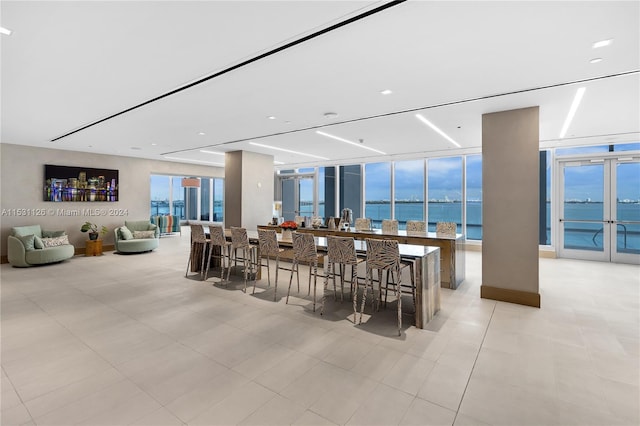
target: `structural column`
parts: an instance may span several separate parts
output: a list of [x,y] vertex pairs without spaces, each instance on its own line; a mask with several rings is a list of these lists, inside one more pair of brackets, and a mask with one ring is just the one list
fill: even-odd
[[539,204],[539,107],[521,109],[491,113],[482,115],[482,157],[483,195],[482,224],[483,228],[481,297],[532,306],[540,307],[539,280]]
[[244,227],[250,230],[256,230],[257,225],[267,224],[272,218],[274,195],[274,179],[273,156],[243,151],[234,151],[225,153],[225,180],[224,221],[225,227],[238,226]]

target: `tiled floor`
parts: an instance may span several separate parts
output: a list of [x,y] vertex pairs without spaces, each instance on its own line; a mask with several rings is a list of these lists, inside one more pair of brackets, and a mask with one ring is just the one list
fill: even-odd
[[542,309],[479,299],[481,253],[467,252],[467,279],[457,291],[442,289],[443,309],[425,331],[405,325],[402,337],[396,337],[393,307],[369,317],[365,325],[355,326],[348,320],[351,304],[329,301],[325,317],[311,311],[311,303],[305,291],[285,305],[287,278],[281,275],[277,302],[263,279],[255,295],[241,293],[241,280],[226,288],[185,276],[189,236],[162,237],[160,248],[153,253],[127,256],[108,253],[101,257],[77,257],[61,264],[25,269],[1,265],[2,330],[1,425],[89,425],[338,424],[371,425],[639,425],[639,341],[640,267],[570,260],[540,259]]

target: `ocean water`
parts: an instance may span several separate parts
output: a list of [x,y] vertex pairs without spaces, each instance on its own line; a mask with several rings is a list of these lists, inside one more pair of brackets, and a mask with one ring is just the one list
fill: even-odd
[[[587,250],[602,250],[603,245],[602,224],[595,223],[571,222],[571,220],[603,220],[603,207],[602,203],[594,202],[590,203],[565,203],[565,228],[564,239],[566,248],[577,248]],[[458,202],[428,202],[429,212],[428,225],[429,231],[435,231],[436,223],[443,221],[459,223],[457,232],[461,233],[462,204]],[[617,248],[619,252],[628,252],[640,254],[640,224],[618,224],[617,229]],[[482,202],[467,202],[467,240],[482,240]],[[423,206],[421,202],[404,202],[395,204],[396,209],[395,216],[398,220],[400,229],[405,229],[407,220],[423,220]],[[378,203],[367,203],[365,207],[365,216],[372,219],[372,226],[379,229],[383,220],[391,217],[391,204]],[[624,221],[640,221],[640,203],[617,203],[617,220]],[[167,202],[152,202],[151,209],[151,215],[169,214],[169,207]],[[550,203],[546,205],[546,240],[540,243],[551,245]],[[173,215],[185,217],[184,204],[175,203]],[[223,213],[222,205],[215,204],[214,209],[214,215],[221,218]],[[324,216],[324,206],[320,205],[320,215]]]
[[[564,240],[566,248],[578,248],[588,250],[601,250],[603,246],[602,235],[602,224],[573,222],[566,221],[565,226]],[[462,204],[458,202],[428,202],[428,226],[430,231],[435,231],[436,223],[442,221],[458,222],[458,232],[461,233]],[[603,220],[603,203],[565,203],[565,218],[576,220]],[[617,229],[617,243],[618,251],[634,252],[640,254],[640,224],[618,224]],[[482,240],[482,202],[467,202],[467,239],[474,240]],[[424,220],[422,203],[396,203],[396,209],[395,216],[398,220],[400,229],[404,229],[407,220]],[[374,227],[379,228],[383,219],[391,218],[390,204],[372,203],[367,203],[365,207],[365,216],[371,218]],[[640,221],[640,204],[635,203],[617,203],[617,221]],[[546,205],[546,240],[540,244],[552,244],[551,237],[551,224],[550,203]]]

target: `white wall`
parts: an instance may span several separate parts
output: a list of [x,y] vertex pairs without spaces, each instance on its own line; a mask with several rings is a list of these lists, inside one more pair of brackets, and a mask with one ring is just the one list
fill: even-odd
[[[2,143],[0,147],[0,208],[2,212],[0,219],[1,242],[0,255],[6,256],[7,240],[11,227],[34,224],[40,224],[43,229],[52,230],[64,229],[69,236],[70,242],[77,247],[84,247],[87,235],[79,231],[81,226],[86,220],[108,227],[110,231],[104,238],[104,245],[113,245],[113,229],[124,224],[124,220],[141,220],[148,219],[150,214],[150,174],[222,177],[226,176],[223,168],[144,159],[15,145]],[[62,202],[56,203],[43,201],[44,164],[113,169],[119,170],[119,202]],[[81,211],[85,209],[98,209],[107,213],[96,216],[66,216],[61,213]],[[44,211],[44,216],[17,216],[13,210],[25,209],[27,211]]]

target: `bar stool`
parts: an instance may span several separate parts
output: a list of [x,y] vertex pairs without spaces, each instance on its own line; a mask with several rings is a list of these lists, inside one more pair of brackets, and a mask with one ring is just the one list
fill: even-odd
[[[259,245],[260,255],[260,263],[259,267],[261,268],[265,266],[267,267],[268,281],[268,286],[270,286],[270,259],[275,257],[276,265],[274,295],[274,301],[276,301],[277,296],[278,274],[279,269],[287,270],[291,270],[291,269],[279,266],[279,258],[282,253],[292,251],[279,247],[277,239],[277,231],[270,229],[262,229],[258,228]],[[267,260],[266,265],[261,262],[266,258]]]
[[201,248],[201,266],[199,271],[201,278],[204,276],[204,272],[205,260],[207,256],[207,249],[209,246],[210,240],[206,238],[203,226],[201,225],[190,225],[191,233],[191,245],[189,257],[187,265],[187,269],[185,273],[185,277],[187,277],[189,271],[189,267],[194,257],[197,256],[198,252],[196,249],[199,245]]
[[[231,242],[227,241],[225,236],[224,229],[219,226],[209,226],[210,242],[210,257],[219,258],[221,271],[220,278],[221,282],[224,282],[225,258],[227,259],[227,263],[229,270],[231,267]],[[204,280],[207,279],[210,267],[210,260],[207,264]],[[213,247],[218,247],[220,254],[214,254]]]
[[[231,234],[232,238],[231,245],[231,250],[233,254],[234,263],[237,265],[238,256],[237,255],[237,250],[242,250],[243,271],[244,281],[244,291],[246,294],[247,282],[247,276],[249,269],[253,275],[253,267],[257,265],[257,246],[250,244],[248,238],[246,229],[239,227],[231,227]],[[231,267],[229,267],[227,273],[227,281],[229,281]],[[255,276],[253,277],[254,283],[253,291],[255,294]]]
[[356,321],[357,305],[357,288],[358,282],[357,271],[358,265],[366,259],[357,256],[355,248],[354,237],[349,237],[327,236],[327,272],[324,279],[324,289],[321,308],[321,315],[323,315],[329,276],[331,275],[333,280],[334,294],[334,300],[337,300],[336,277],[335,267],[338,263],[341,289],[341,301],[344,301],[344,277],[347,264],[351,266],[351,279],[350,283],[354,312],[354,325]]
[[295,272],[297,277],[298,293],[300,289],[299,284],[299,262],[305,262],[309,264],[309,295],[311,288],[311,278],[313,274],[314,280],[313,309],[315,313],[316,301],[317,267],[319,258],[323,257],[322,253],[318,255],[314,235],[310,233],[306,233],[292,232],[293,254],[293,260],[286,302],[288,304],[291,286],[294,272]]
[[406,223],[406,229],[407,233],[412,232],[426,232],[426,222],[422,221],[408,220]]
[[[400,288],[401,283],[400,266],[400,258],[398,241],[389,239],[369,239],[366,240],[366,276],[365,287],[362,302],[359,322],[361,325],[369,286],[371,286],[372,296],[375,299],[375,293],[373,287],[373,270],[377,270],[379,279],[382,275],[382,272],[391,272],[392,280],[394,275],[398,278],[398,283],[394,282],[394,292],[397,296],[398,328],[398,335],[401,335],[402,319],[402,308]],[[381,287],[378,291],[381,292]]]
[[371,230],[371,219],[369,218],[356,218],[355,221],[355,230],[358,231],[367,231]]
[[455,222],[437,222],[436,227],[436,233],[441,236],[455,236],[456,234],[456,228],[457,226]]
[[398,221],[394,219],[384,219],[382,222],[382,233],[385,234],[397,234],[398,232]]
[[[400,273],[404,268],[409,267],[410,270],[411,284],[410,286],[405,285],[402,287],[409,287],[413,298],[414,307],[415,309],[415,278],[414,274],[415,264],[414,260],[410,259],[405,259],[401,258],[400,263]],[[384,219],[382,222],[382,234],[398,234],[398,221],[394,219]],[[386,306],[388,289],[389,285],[393,285],[393,279],[389,282],[389,272],[392,276],[394,271],[388,271],[387,276],[387,280],[385,288],[385,299],[384,301]],[[422,222],[426,226],[426,222]]]

